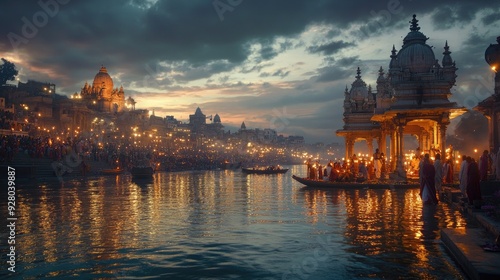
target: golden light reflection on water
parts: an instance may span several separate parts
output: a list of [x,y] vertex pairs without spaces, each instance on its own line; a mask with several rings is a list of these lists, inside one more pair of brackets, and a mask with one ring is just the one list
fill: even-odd
[[339,234],[339,238],[349,246],[345,248],[346,252],[364,256],[384,256],[390,252],[404,251],[412,257],[407,266],[417,272],[419,268],[429,266],[430,258],[429,241],[437,239],[439,228],[464,226],[465,222],[460,215],[455,215],[442,203],[433,209],[423,207],[417,190],[398,191],[388,190],[314,190],[292,187],[290,176],[267,176],[245,175],[232,171],[156,173],[152,181],[134,181],[125,176],[107,177],[85,180],[76,180],[61,186],[40,186],[34,191],[19,194],[20,231],[19,246],[27,267],[40,265],[40,259],[45,263],[56,263],[77,259],[85,265],[73,268],[75,273],[90,270],[94,273],[108,273],[111,267],[87,265],[106,260],[115,260],[112,264],[119,266],[121,262],[141,258],[151,262],[162,262],[169,256],[176,256],[176,262],[169,261],[164,265],[170,268],[183,261],[183,255],[200,253],[205,245],[211,242],[235,244],[266,249],[275,245],[290,244],[290,240],[300,244],[300,236],[312,233]]
[[351,251],[361,255],[372,256],[385,254],[389,251],[405,250],[414,254],[414,260],[409,262],[411,267],[421,268],[431,266],[428,245],[438,238],[439,229],[449,227],[461,227],[465,226],[465,220],[458,212],[448,211],[447,204],[441,203],[436,206],[423,206],[417,189],[403,191],[383,190],[308,190],[304,191],[304,207],[307,211],[307,216],[311,217],[311,222],[315,223],[331,216],[337,219],[345,219],[346,226],[343,234],[348,243],[352,245]]

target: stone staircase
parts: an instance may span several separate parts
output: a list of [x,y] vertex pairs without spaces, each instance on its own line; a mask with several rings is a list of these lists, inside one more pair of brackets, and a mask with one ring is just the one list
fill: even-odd
[[[0,163],[0,169],[5,171],[0,172],[0,179],[7,179],[7,167],[9,166],[15,168],[16,174],[16,180],[23,179],[57,179],[56,173],[54,167],[55,163],[53,160],[44,158],[32,158],[28,155],[21,152],[17,153],[11,162],[4,162]],[[99,175],[102,170],[112,168],[109,164],[105,162],[85,160],[85,161],[90,167],[90,171],[85,174],[87,176]],[[72,170],[71,172],[67,172],[61,177],[66,178],[84,176],[80,165],[69,164],[63,160],[61,163]]]

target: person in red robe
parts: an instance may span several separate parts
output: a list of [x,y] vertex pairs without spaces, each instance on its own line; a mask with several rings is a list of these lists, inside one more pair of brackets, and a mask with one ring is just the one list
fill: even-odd
[[422,200],[424,204],[437,204],[438,202],[435,186],[435,169],[434,165],[430,162],[429,154],[425,154],[423,161],[422,170],[421,174],[422,174],[421,182],[420,187],[420,195]]
[[471,206],[474,202],[474,200],[482,200],[482,198],[480,186],[480,179],[481,181],[480,173],[478,165],[473,158],[469,157],[467,157],[467,162],[468,160],[469,164],[467,171],[467,181],[466,190],[468,199]]

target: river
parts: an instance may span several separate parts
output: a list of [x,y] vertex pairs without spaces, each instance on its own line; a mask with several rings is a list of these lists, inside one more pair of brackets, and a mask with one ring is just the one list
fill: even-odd
[[[465,228],[466,221],[459,212],[442,203],[436,206],[422,206],[417,189],[401,190],[341,190],[309,189],[292,180],[291,174],[302,176],[306,173],[305,166],[290,166],[290,171],[283,175],[246,175],[237,170],[156,173],[151,181],[132,181],[128,175],[68,179],[61,183],[57,180],[35,183],[16,181],[16,273],[7,271],[7,235],[3,230],[0,244],[2,267],[0,278],[20,278],[29,279],[45,277],[67,278],[174,279],[465,279],[461,271],[446,253],[440,241],[440,228]],[[7,199],[1,199],[0,204],[2,218],[7,216]]]

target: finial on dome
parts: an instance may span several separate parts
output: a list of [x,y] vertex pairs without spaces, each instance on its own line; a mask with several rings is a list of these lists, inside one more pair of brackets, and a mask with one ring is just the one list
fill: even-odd
[[345,92],[346,93],[348,93],[348,87],[346,83]]
[[410,30],[413,31],[419,31],[420,29],[420,27],[418,25],[418,20],[416,18],[416,14],[413,14],[413,18],[411,22],[410,20],[411,25]]
[[391,51],[392,55],[390,56],[391,58],[396,57],[396,54],[397,52],[394,45],[393,46],[393,47]]
[[381,65],[379,71],[379,76],[383,76],[384,75],[384,71]]
[[105,66],[101,65],[101,67],[99,71],[99,73],[107,73],[107,70]]
[[357,74],[356,78],[359,79],[361,78],[361,74],[360,76],[361,72],[361,71],[359,67],[357,69]]

